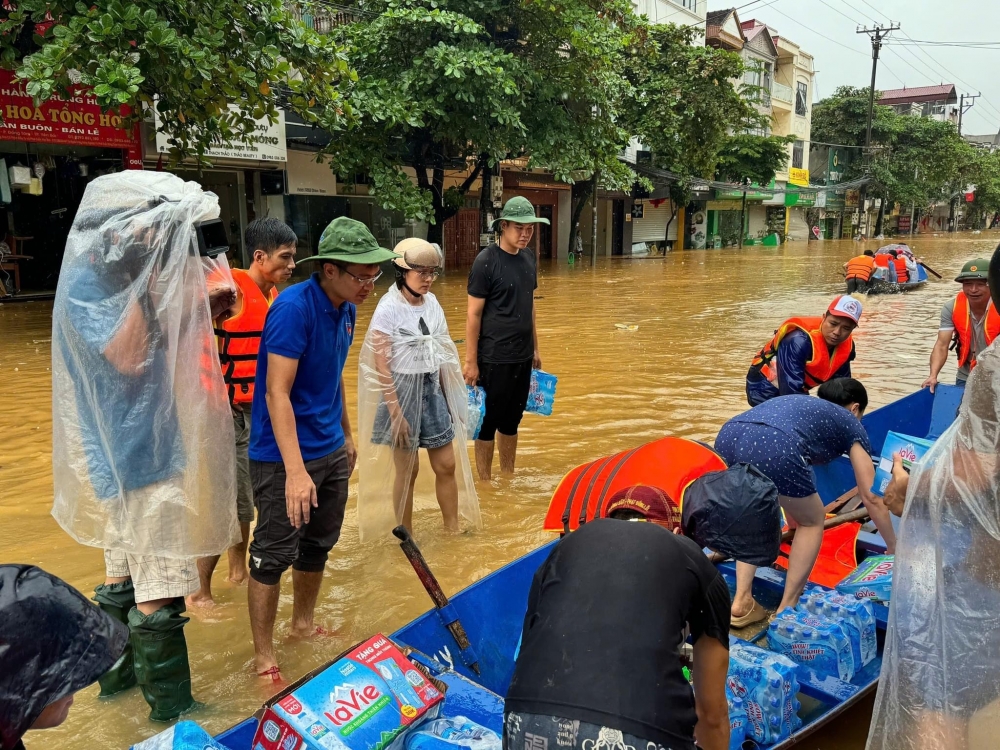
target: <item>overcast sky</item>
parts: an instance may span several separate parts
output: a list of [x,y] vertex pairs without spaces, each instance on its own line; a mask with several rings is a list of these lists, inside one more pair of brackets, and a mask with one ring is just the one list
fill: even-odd
[[[867,35],[855,33],[859,23],[871,28],[877,20],[885,27],[890,19],[903,27],[890,35],[880,55],[876,87],[880,90],[947,83],[955,84],[958,94],[983,94],[965,115],[963,130],[966,134],[996,133],[1000,128],[1000,32],[1000,0],[795,0],[729,0],[709,0],[708,10],[736,7],[741,21],[758,18],[814,56],[816,70],[814,99],[818,100],[830,95],[840,85],[868,86],[871,74],[871,44]],[[909,40],[956,43],[993,42],[995,47],[979,49],[951,46],[914,46]]]

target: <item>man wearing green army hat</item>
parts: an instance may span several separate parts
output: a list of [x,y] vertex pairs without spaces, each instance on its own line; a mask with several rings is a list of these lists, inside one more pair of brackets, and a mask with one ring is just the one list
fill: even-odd
[[492,243],[480,252],[473,264],[468,281],[468,310],[464,374],[467,384],[481,386],[486,393],[485,414],[474,448],[479,479],[487,480],[491,477],[495,440],[499,444],[500,468],[504,474],[513,474],[515,465],[518,427],[527,403],[532,368],[541,368],[533,293],[537,286],[536,259],[532,250],[528,248],[536,223],[549,223],[548,219],[536,217],[533,205],[524,197],[516,196],[508,200],[493,227],[499,231],[499,243]]
[[1000,317],[991,300],[988,282],[988,259],[978,258],[966,263],[954,281],[962,283],[962,291],[942,307],[938,336],[930,357],[930,377],[921,385],[934,391],[938,383],[938,376],[947,359],[950,344],[954,340],[957,348],[958,366],[956,385],[963,387],[980,354],[1000,335]]
[[342,371],[353,340],[357,306],[367,299],[381,273],[379,264],[398,256],[380,246],[364,224],[342,216],[329,223],[320,238],[316,254],[300,262],[314,261],[318,267],[309,280],[291,286],[279,295],[268,311],[260,343],[253,405],[249,459],[257,519],[250,550],[249,612],[255,652],[255,670],[259,675],[280,681],[280,671],[272,643],[282,573],[292,566],[294,599],[291,633],[306,637],[318,632],[312,618],[328,554],[339,538],[348,494],[348,481],[357,457],[344,398]]

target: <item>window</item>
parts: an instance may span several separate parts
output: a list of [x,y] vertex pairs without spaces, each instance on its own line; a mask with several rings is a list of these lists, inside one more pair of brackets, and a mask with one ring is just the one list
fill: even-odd
[[792,168],[803,169],[804,149],[804,141],[796,140],[793,145],[792,160]]
[[807,114],[808,100],[808,85],[804,82],[798,82],[796,85],[796,92],[795,111],[796,115],[804,116]]
[[678,4],[694,12],[697,12],[698,0],[673,0]]

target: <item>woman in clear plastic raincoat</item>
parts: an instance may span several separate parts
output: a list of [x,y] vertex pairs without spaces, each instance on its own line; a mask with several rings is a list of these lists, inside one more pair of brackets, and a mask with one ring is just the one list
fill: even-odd
[[[995,343],[982,354],[968,381],[956,422],[941,436],[911,473],[896,551],[890,616],[880,681],[867,750],[983,750],[1000,746],[1000,470],[1000,350]],[[1000,249],[990,264],[990,284],[994,302],[1000,302]]]
[[419,470],[419,448],[425,448],[435,479],[435,495],[447,530],[459,531],[461,518],[476,528],[482,524],[466,446],[467,396],[457,349],[452,342],[443,310],[430,289],[443,261],[438,247],[415,237],[400,242],[394,250],[402,256],[394,261],[396,283],[385,293],[375,310],[360,355],[359,382],[359,530],[362,541],[385,535],[399,522],[411,529],[415,486]]

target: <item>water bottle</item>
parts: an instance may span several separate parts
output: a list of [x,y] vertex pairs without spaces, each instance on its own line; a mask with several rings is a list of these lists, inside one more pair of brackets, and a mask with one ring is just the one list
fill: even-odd
[[830,591],[822,591],[813,593],[801,600],[798,608],[815,615],[821,615],[842,625],[851,642],[856,671],[873,660],[877,654],[876,627],[873,605],[868,601],[855,599]]
[[768,630],[768,642],[771,649],[822,675],[830,675],[849,682],[855,674],[855,665],[851,642],[841,624],[820,615],[800,610],[783,610],[771,623]]

